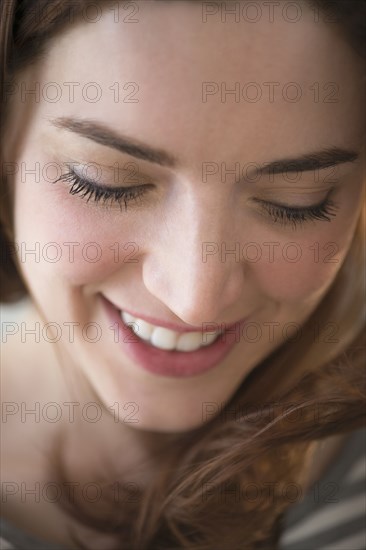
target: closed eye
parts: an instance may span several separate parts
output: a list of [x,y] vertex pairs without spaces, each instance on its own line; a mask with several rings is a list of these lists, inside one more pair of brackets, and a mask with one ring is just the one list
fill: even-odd
[[74,195],[80,194],[79,195],[88,202],[92,200],[96,203],[102,202],[104,205],[116,203],[119,204],[122,212],[122,204],[124,204],[125,210],[126,212],[128,204],[132,201],[136,201],[140,198],[150,189],[155,186],[149,182],[139,186],[117,187],[113,188],[99,185],[99,184],[91,180],[83,178],[72,169],[71,169],[53,182],[64,181],[70,184],[69,194]]
[[338,210],[338,206],[330,199],[328,195],[321,203],[305,207],[290,206],[267,202],[260,199],[254,199],[255,202],[259,203],[264,210],[270,215],[274,222],[285,226],[291,224],[294,229],[296,229],[298,225],[311,221],[326,221],[330,222],[332,217],[336,216],[336,211]]

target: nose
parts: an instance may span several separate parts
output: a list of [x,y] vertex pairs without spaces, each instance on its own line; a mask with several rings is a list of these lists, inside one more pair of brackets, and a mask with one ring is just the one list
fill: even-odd
[[174,224],[170,224],[168,236],[159,242],[156,246],[145,258],[143,269],[143,278],[146,288],[183,322],[199,327],[205,322],[221,322],[226,312],[234,309],[243,292],[244,282],[244,266],[239,253],[239,242],[233,240],[233,231],[225,229],[224,222],[230,225],[224,216],[213,223],[212,216],[207,215],[207,210],[201,217],[190,224],[176,218]]

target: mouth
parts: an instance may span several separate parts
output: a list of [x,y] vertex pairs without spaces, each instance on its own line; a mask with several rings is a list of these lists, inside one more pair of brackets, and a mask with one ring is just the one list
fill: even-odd
[[219,336],[223,330],[216,329],[209,331],[203,331],[173,330],[159,324],[155,324],[141,318],[137,317],[126,311],[120,311],[120,315],[125,325],[130,327],[139,338],[154,347],[160,349],[167,351],[192,352],[197,350],[204,346],[211,345]]
[[173,326],[178,330],[173,330],[167,322],[164,326],[149,321],[153,319],[146,320],[118,308],[104,296],[100,295],[106,313],[118,338],[115,338],[116,343],[133,362],[136,366],[156,375],[171,377],[187,377],[200,375],[218,366],[240,340],[240,336],[248,318],[228,326],[211,323],[205,323],[201,330],[192,331],[184,327]]

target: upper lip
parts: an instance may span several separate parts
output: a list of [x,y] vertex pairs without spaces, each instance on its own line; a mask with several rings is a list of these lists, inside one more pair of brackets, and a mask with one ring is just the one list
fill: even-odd
[[[151,324],[169,329],[174,331],[183,333],[186,332],[204,332],[203,323],[201,327],[187,325],[183,326],[175,323],[165,321],[146,315],[138,314],[129,310],[123,309],[126,313],[129,313],[135,317],[142,320],[146,321]],[[220,327],[218,325],[217,329],[218,331]]]
[[123,311],[137,318],[145,321],[156,326],[162,327],[178,332],[182,333],[189,332],[211,332],[214,330],[225,331],[237,324],[245,321],[247,317],[241,319],[230,323],[222,322],[203,322],[201,327],[194,326],[188,325],[182,325],[167,321],[164,321],[148,315],[137,313],[131,310],[119,307],[112,303],[113,306],[119,311]]

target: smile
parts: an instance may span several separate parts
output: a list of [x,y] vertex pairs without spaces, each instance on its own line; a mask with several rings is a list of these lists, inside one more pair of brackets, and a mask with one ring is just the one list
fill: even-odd
[[[236,336],[239,330],[233,330],[233,324],[220,331],[217,324],[214,331],[193,331],[185,326],[180,326],[164,323],[171,328],[150,322],[154,319],[146,320],[120,309],[104,296],[100,295],[103,307],[109,322],[109,328],[113,328],[118,334],[118,339],[114,343],[132,362],[136,367],[141,368],[155,375],[171,377],[182,377],[197,376],[217,367],[237,344]],[[248,322],[248,318],[234,323],[240,331]]]
[[216,340],[222,331],[218,330],[211,332],[185,332],[181,333],[164,327],[152,324],[142,319],[136,317],[122,310],[121,317],[125,324],[129,326],[139,338],[148,342],[156,348],[168,351],[176,350],[182,352],[190,352],[195,351],[204,346],[208,346]]

